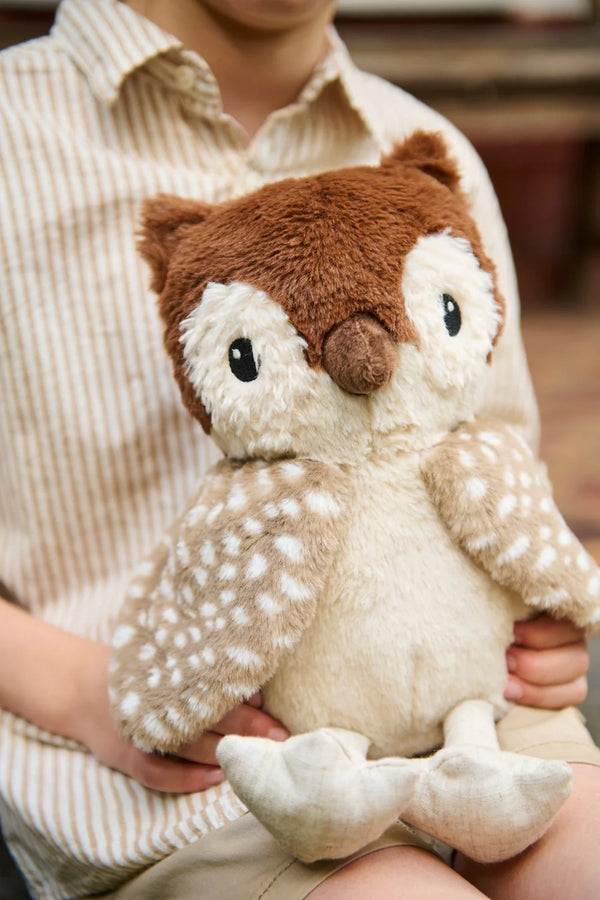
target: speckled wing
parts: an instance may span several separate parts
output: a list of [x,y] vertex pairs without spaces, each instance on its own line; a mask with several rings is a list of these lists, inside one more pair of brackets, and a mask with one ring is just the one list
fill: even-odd
[[342,468],[310,460],[232,462],[225,459],[207,476],[199,493],[151,559],[142,564],[130,586],[124,609],[114,633],[110,673],[112,712],[122,734],[141,748],[170,752],[215,724],[231,707],[253,695],[274,673],[283,654],[292,649],[313,618],[322,588],[335,554],[346,511],[348,478]]
[[548,612],[558,617],[566,616],[580,626],[590,629],[600,626],[600,574],[595,563],[566,525],[554,502],[544,466],[535,459],[526,443],[513,428],[497,421],[476,421],[461,426],[423,456],[421,470],[430,495],[459,546],[497,582],[514,591],[534,610]]

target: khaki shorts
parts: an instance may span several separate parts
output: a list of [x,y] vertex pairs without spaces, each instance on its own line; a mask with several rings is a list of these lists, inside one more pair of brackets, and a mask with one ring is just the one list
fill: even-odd
[[[118,890],[104,896],[105,900],[229,900],[302,900],[330,875],[352,860],[386,847],[403,845],[432,850],[406,827],[400,823],[387,830],[379,839],[348,859],[323,861],[312,865],[303,864],[283,852],[270,835],[249,813],[155,864]],[[584,718],[575,708],[552,712],[524,707],[514,707],[498,725],[498,735],[503,749],[539,757],[600,765],[600,754],[584,724]]]

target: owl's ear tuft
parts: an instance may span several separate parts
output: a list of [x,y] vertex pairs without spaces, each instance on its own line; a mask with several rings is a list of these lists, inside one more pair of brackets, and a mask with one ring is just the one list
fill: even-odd
[[170,258],[186,227],[199,224],[206,219],[213,207],[208,203],[191,200],[167,194],[161,194],[144,201],[142,209],[141,226],[139,233],[140,237],[138,248],[141,254],[151,267],[152,275],[151,289],[156,293],[161,293],[164,287]]
[[446,143],[440,133],[417,130],[404,141],[395,144],[390,153],[384,156],[381,161],[381,166],[390,167],[398,163],[416,168],[431,176],[454,192],[459,190],[460,177],[457,164],[453,158],[449,155]]

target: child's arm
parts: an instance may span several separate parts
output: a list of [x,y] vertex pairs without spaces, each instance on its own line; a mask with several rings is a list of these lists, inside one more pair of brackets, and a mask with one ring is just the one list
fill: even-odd
[[254,705],[237,706],[222,720],[215,733],[205,734],[195,743],[182,748],[182,758],[174,759],[144,753],[119,738],[110,716],[107,683],[108,646],[64,631],[32,616],[19,607],[0,598],[0,706],[30,721],[42,729],[76,740],[86,746],[101,762],[130,776],[147,787],[169,792],[186,792],[202,790],[224,779],[217,765],[214,750],[222,733],[236,733],[285,738],[282,726]]

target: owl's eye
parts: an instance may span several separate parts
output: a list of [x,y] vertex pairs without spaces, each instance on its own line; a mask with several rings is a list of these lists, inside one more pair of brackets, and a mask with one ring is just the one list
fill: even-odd
[[460,309],[457,303],[451,295],[444,293],[442,297],[442,304],[444,312],[444,323],[447,331],[450,336],[455,336],[460,330],[462,321]]
[[239,380],[243,382],[249,382],[255,380],[258,376],[260,365],[260,360],[255,360],[252,343],[248,338],[238,338],[229,346],[229,362],[230,368],[234,376]]

